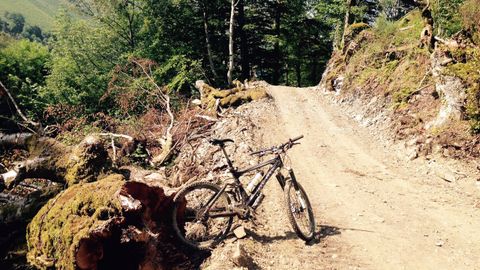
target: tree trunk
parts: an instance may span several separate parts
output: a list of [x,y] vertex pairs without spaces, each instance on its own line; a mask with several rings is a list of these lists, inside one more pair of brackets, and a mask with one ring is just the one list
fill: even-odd
[[[135,51],[136,44],[135,35],[136,31],[135,26],[135,1],[130,1],[130,3],[131,13],[127,15],[128,19],[128,31],[129,31],[128,35],[129,41],[129,45],[132,53],[133,52]],[[126,9],[128,9],[128,8],[127,6]],[[128,10],[127,10],[127,14],[128,12]]]
[[342,36],[341,45],[341,46],[342,51],[345,46],[345,37],[347,32],[350,19],[350,15],[352,3],[352,0],[347,0],[346,5],[346,12],[344,20],[344,28]]
[[250,79],[250,65],[248,47],[248,42],[246,34],[244,30],[245,22],[245,16],[244,7],[245,5],[244,0],[240,0],[239,3],[239,8],[238,21],[239,27],[240,45],[240,49],[241,67],[242,71],[241,76],[241,80]]
[[318,62],[316,57],[311,57],[311,66],[310,71],[311,69],[310,77],[310,81],[311,83],[315,83],[318,82],[317,75],[318,77]]
[[[0,133],[0,147],[25,148],[30,152],[31,157],[13,170],[15,185],[25,178],[47,178],[69,186],[40,209],[28,226],[26,239],[28,247],[27,259],[29,263],[41,269],[145,269],[154,270],[179,268],[180,269],[199,269],[192,258],[198,258],[198,254],[186,253],[176,245],[175,240],[170,236],[172,231],[170,218],[173,202],[174,190],[151,186],[117,174],[103,174],[109,172],[110,161],[102,143],[93,136],[86,137],[79,145],[71,147],[62,144],[52,139],[26,133],[10,135]],[[8,204],[0,203],[0,229],[8,229],[3,224],[16,224],[21,234],[24,227],[17,221],[32,216],[42,204],[65,185],[52,185],[49,189],[41,188],[23,200],[6,195],[0,197],[0,202],[7,200]],[[7,241],[11,238],[2,233],[0,237],[0,255]],[[5,174],[0,174],[0,181],[5,179]],[[10,186],[11,181],[7,181],[5,186]]]
[[203,19],[204,28],[206,45],[209,63],[211,71],[214,77],[214,78],[218,78],[218,76],[216,72],[213,60],[213,56],[211,46],[209,31],[208,24],[208,17],[206,4],[204,2],[200,5],[202,5]]
[[234,58],[234,33],[235,13],[235,7],[236,5],[235,0],[231,0],[230,20],[229,23],[229,61],[227,75],[228,85],[232,85],[233,78]]
[[272,81],[275,85],[279,84],[279,80],[281,75],[280,69],[281,71],[281,60],[280,41],[279,43],[281,32],[281,4],[277,1],[275,5],[275,18],[274,24],[276,39],[274,47],[274,69]]
[[434,29],[434,24],[432,14],[430,8],[430,2],[431,1],[427,0],[422,10],[422,15],[424,22],[424,27],[421,34],[420,39],[420,47],[425,47],[429,49],[429,50],[433,50],[434,46],[435,40],[433,33]]
[[288,79],[289,73],[289,67],[288,63],[286,63],[285,68],[285,85],[289,86],[289,77]]
[[302,78],[301,73],[301,63],[299,62],[297,62],[295,66],[295,69],[297,81],[297,87],[301,87],[301,82]]
[[146,269],[150,270],[173,269],[199,269],[189,257],[197,254],[190,252],[188,254],[179,247],[171,236],[171,222],[169,218],[172,210],[174,193],[164,188],[149,186],[141,182],[127,181],[120,175],[112,174],[95,182],[74,185],[58,195],[44,206],[33,219],[27,229],[27,240],[28,248],[27,259],[29,263],[41,269],[92,270],[97,269]]
[[93,136],[87,136],[81,143],[74,147],[67,146],[51,138],[41,137],[26,133],[14,134],[7,135],[0,133],[0,146],[12,148],[24,148],[29,151],[30,157],[25,161],[17,164],[14,169],[0,175],[0,188],[4,188],[11,189],[27,178],[41,178],[68,185],[72,185],[81,182],[89,182],[93,180],[106,169],[110,167],[111,162],[106,151],[98,138]]

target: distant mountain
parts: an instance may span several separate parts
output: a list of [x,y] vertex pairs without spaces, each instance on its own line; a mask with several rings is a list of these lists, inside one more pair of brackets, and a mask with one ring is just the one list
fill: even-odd
[[58,13],[59,9],[65,6],[65,0],[0,0],[0,17],[4,17],[4,12],[10,12],[21,13],[26,19],[27,24],[32,25],[37,25],[46,31],[52,30],[54,23],[55,15]]

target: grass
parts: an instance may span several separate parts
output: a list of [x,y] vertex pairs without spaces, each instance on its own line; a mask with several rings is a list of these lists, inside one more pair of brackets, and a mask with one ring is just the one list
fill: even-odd
[[476,134],[480,134],[480,50],[476,47],[469,47],[471,48],[459,49],[450,52],[455,61],[455,63],[447,67],[447,74],[461,78],[467,88],[467,97],[466,112],[471,124],[471,131]]
[[361,42],[359,48],[352,56],[345,67],[346,83],[350,85],[347,89],[361,89],[379,94],[385,94],[390,96],[393,108],[405,107],[412,94],[417,88],[425,73],[420,71],[427,70],[429,55],[428,50],[418,48],[419,41],[419,35],[423,25],[421,15],[419,11],[413,11],[398,21],[389,21],[381,17],[377,21],[376,25],[371,29],[365,31],[357,37],[357,42]]
[[55,17],[59,9],[65,6],[66,2],[65,0],[0,0],[0,17],[4,17],[5,12],[17,13],[21,13],[26,19],[26,23],[30,25],[37,25],[46,31],[52,30],[54,23]]

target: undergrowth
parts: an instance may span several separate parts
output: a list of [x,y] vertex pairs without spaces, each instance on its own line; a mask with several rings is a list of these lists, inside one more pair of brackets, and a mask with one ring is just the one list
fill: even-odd
[[364,31],[357,36],[356,41],[360,43],[358,50],[351,57],[345,67],[346,84],[350,86],[345,89],[362,89],[362,91],[371,92],[377,94],[383,94],[391,97],[391,106],[395,109],[407,106],[408,101],[415,92],[421,87],[420,82],[426,85],[429,83],[429,77],[423,80],[430,64],[428,50],[418,48],[418,42],[419,34],[423,27],[422,17],[419,11],[413,11],[398,21],[390,21],[383,17],[379,17],[374,28]]
[[467,87],[467,101],[465,111],[466,111],[466,115],[471,124],[471,131],[474,133],[480,133],[480,53],[479,49],[475,47],[464,49],[458,49],[451,52],[451,54],[456,63],[448,66],[448,72],[452,75],[461,78]]
[[[384,96],[390,100],[390,108],[406,112],[419,105],[411,101],[414,96],[420,93],[420,90],[430,87],[433,89],[434,83],[430,72],[431,68],[430,53],[427,48],[420,48],[419,43],[420,34],[424,26],[423,19],[419,10],[414,10],[398,21],[390,21],[384,15],[378,18],[374,27],[362,31],[354,37],[351,45],[342,53],[338,52],[334,54],[330,63],[332,69],[327,75],[327,83],[327,87],[333,87],[334,79],[344,76],[343,92],[357,92],[361,91],[363,96]],[[471,19],[463,22],[466,33],[470,33],[472,44],[454,49],[448,49],[448,55],[455,61],[447,66],[445,75],[451,75],[462,79],[467,89],[467,100],[465,108],[465,118],[469,121],[471,130],[474,135],[480,133],[480,51],[476,42],[478,34],[477,30],[480,26],[475,18],[480,8],[472,5],[480,0],[468,0],[462,8],[461,12],[471,14],[463,17]],[[451,28],[443,29],[451,34],[456,26],[452,24]],[[428,108],[421,109],[434,108],[435,104],[425,104]],[[447,25],[446,19],[442,24]]]

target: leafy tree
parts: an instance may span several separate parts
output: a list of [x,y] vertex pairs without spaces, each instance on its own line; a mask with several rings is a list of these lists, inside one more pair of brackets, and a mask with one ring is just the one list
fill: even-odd
[[7,24],[7,32],[13,35],[18,35],[22,33],[25,25],[25,18],[22,14],[18,13],[13,13],[5,12],[5,16]]
[[111,29],[117,37],[119,42],[130,52],[134,52],[138,45],[138,37],[143,21],[143,10],[149,1],[143,0],[131,0],[127,1],[121,0],[69,0],[83,16],[90,17],[105,27]]
[[28,111],[36,117],[41,116],[44,104],[40,98],[39,93],[44,85],[45,81],[45,77],[48,73],[47,64],[50,58],[50,55],[47,47],[39,43],[26,40],[21,40],[12,42],[3,49],[0,50],[0,79],[16,98],[18,103],[23,107],[29,109]]
[[108,104],[103,104],[99,103],[99,98],[103,95],[107,88],[110,77],[109,73],[118,62],[121,61],[125,49],[119,41],[117,36],[107,28],[97,24],[84,21],[73,21],[67,14],[62,14],[58,18],[54,32],[55,40],[50,44],[53,48],[52,53],[52,58],[49,65],[51,72],[47,79],[47,86],[42,92],[42,96],[46,98],[50,103],[64,103],[72,105],[85,105],[90,112],[109,107]]
[[22,34],[23,37],[28,39],[31,41],[33,41],[42,42],[45,38],[44,34],[43,34],[42,30],[39,26],[33,25],[35,26],[26,26]]

